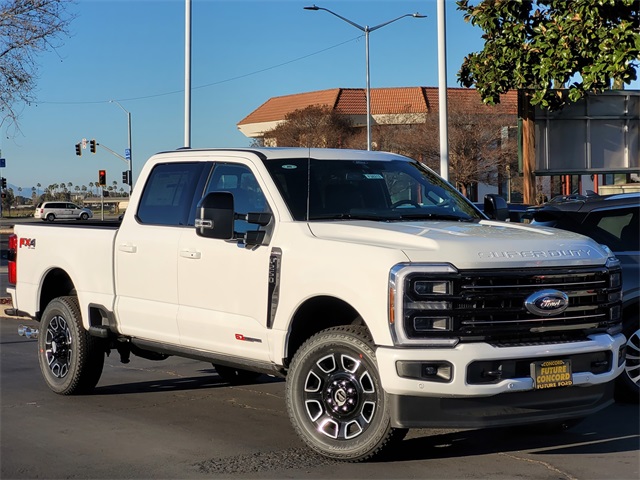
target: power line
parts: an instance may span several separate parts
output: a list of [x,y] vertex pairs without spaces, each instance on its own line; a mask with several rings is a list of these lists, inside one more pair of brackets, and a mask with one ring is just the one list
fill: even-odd
[[[364,35],[360,35],[350,39],[315,52],[278,64],[248,73],[194,87],[193,90],[197,90],[230,82],[272,70],[300,61],[336,48],[360,39]],[[109,100],[89,101],[35,101],[31,103],[38,104],[65,105],[84,105],[108,103],[114,99]],[[183,93],[184,89],[150,95],[136,97],[116,99],[118,101],[124,102],[149,99]]]

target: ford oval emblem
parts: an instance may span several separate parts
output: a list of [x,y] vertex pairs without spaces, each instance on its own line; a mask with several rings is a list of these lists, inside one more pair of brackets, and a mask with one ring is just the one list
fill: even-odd
[[530,295],[525,301],[525,308],[534,315],[549,316],[557,315],[565,311],[569,303],[569,299],[566,293],[551,289],[547,289],[536,292]]

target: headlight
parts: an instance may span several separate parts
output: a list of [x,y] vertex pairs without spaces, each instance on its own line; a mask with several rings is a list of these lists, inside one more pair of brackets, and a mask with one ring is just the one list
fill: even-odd
[[607,256],[606,267],[609,268],[619,268],[620,266],[620,261],[615,255],[608,246],[601,244],[601,248],[607,253],[608,257]]
[[389,288],[389,324],[394,342],[399,345],[442,346],[455,346],[458,342],[458,338],[443,337],[447,332],[451,332],[453,328],[453,321],[450,315],[452,307],[451,298],[453,288],[451,277],[459,272],[451,264],[398,264],[390,271]]

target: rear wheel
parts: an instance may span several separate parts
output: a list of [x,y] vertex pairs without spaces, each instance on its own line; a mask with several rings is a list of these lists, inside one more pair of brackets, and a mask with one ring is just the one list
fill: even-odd
[[77,298],[72,296],[55,298],[47,306],[42,316],[40,332],[38,339],[39,350],[38,355],[41,372],[49,388],[56,393],[63,395],[69,395],[86,393],[91,391],[99,381],[104,366],[104,350],[98,338],[90,336],[83,326]]
[[299,435],[308,446],[322,455],[336,460],[359,461],[368,459],[380,453],[396,440],[401,439],[407,431],[391,428],[390,409],[386,394],[382,388],[376,362],[372,339],[364,327],[345,326],[326,329],[307,340],[295,354],[288,375],[286,387],[286,399],[288,411],[293,425]]
[[55,220],[55,215],[53,213],[49,213],[48,215],[47,213],[46,219],[47,221],[52,222]]

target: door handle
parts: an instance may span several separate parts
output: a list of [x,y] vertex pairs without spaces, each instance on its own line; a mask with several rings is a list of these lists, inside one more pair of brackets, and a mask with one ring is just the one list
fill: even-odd
[[189,250],[181,250],[180,252],[180,256],[185,258],[192,259],[200,259],[201,257],[201,252],[197,251]]
[[137,247],[134,245],[123,244],[118,246],[118,250],[127,253],[136,253],[137,251]]

